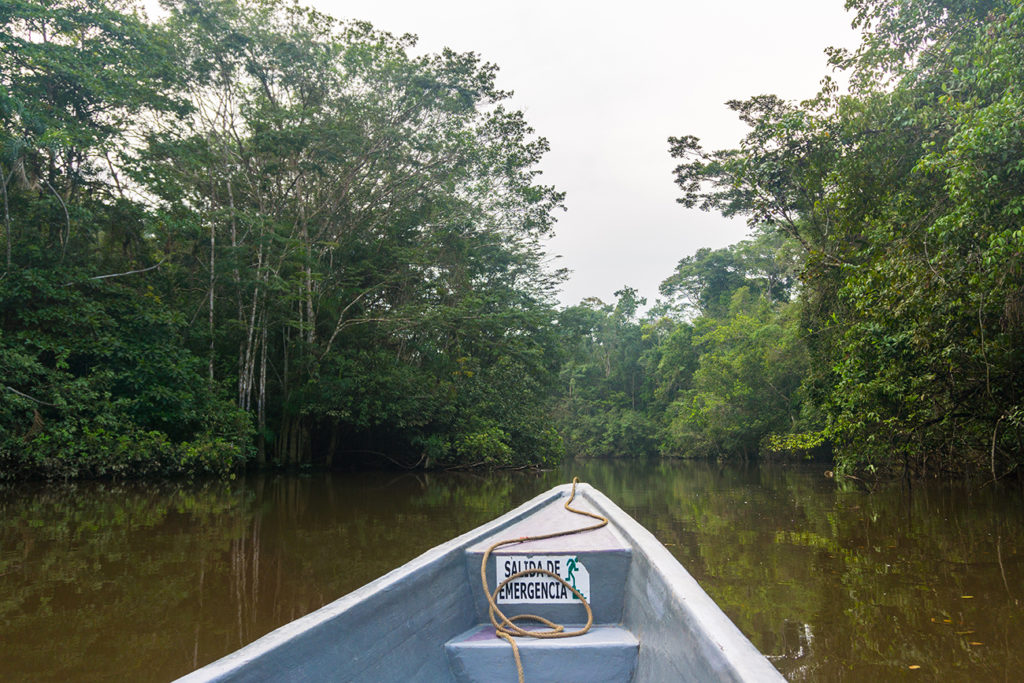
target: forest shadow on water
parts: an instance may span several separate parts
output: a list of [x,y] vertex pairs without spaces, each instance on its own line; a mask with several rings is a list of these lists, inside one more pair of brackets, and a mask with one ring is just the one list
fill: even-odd
[[353,590],[435,546],[576,475],[598,487],[654,533],[685,566],[749,638],[791,680],[899,680],[913,676],[951,680],[1014,680],[1024,664],[1024,515],[1020,491],[978,484],[926,482],[868,492],[825,479],[822,466],[721,466],[706,462],[576,461],[549,472],[260,475],[233,482],[186,484],[101,483],[17,487],[0,491],[0,680],[169,680],[217,658]]

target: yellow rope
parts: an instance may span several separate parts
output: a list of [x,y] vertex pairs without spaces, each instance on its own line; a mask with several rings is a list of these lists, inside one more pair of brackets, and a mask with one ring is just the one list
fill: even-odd
[[[592,610],[584,596],[563,578],[548,570],[537,568],[523,570],[510,575],[497,585],[493,592],[488,589],[486,573],[487,560],[495,549],[507,545],[576,534],[598,529],[607,525],[609,521],[605,516],[574,508],[570,506],[575,497],[578,478],[574,477],[572,483],[572,492],[564,507],[570,512],[600,520],[598,524],[576,529],[533,536],[528,536],[505,540],[494,543],[484,553],[481,564],[481,579],[484,593],[489,604],[489,617],[496,630],[496,635],[508,641],[512,647],[518,674],[519,683],[525,683],[521,659],[518,647],[513,637],[553,638],[575,637],[587,633],[593,624],[593,615]],[[587,623],[579,630],[566,632],[564,627],[538,615],[524,614],[511,617],[506,616],[496,604],[496,598],[499,592],[506,584],[520,577],[540,574],[549,575],[565,586],[581,601],[587,612]],[[528,631],[513,623],[520,620],[530,620],[546,625],[551,630]]]

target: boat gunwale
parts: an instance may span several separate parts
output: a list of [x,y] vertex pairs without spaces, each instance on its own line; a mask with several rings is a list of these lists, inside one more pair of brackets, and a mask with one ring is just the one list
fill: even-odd
[[[705,661],[720,664],[711,668],[716,680],[757,681],[786,680],[708,594],[700,584],[657,537],[602,492],[589,485],[583,489],[584,496],[612,521],[632,546],[634,552],[630,583],[636,582],[645,562],[652,573],[661,577],[670,589],[667,595],[676,602],[675,607],[686,617],[685,622],[696,636],[694,642],[704,645],[700,649]],[[623,616],[623,624],[641,640],[641,658],[655,647],[651,637],[646,637],[641,624],[631,622],[629,611],[637,602],[626,595],[624,599],[626,612]],[[695,675],[693,670],[679,669],[677,680],[705,680],[705,676]],[[677,636],[683,625],[677,624],[670,628]],[[644,680],[642,661],[636,680]],[[668,680],[663,675],[650,680]]]

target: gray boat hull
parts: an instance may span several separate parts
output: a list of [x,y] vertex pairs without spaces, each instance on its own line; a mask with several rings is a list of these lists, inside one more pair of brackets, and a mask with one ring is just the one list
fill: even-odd
[[[247,646],[178,680],[190,683],[202,681],[454,681],[445,652],[445,643],[481,622],[472,591],[480,576],[467,570],[466,551],[571,492],[567,484],[540,495],[495,520],[432,549],[407,564],[308,615],[283,626]],[[579,484],[576,495],[606,516],[633,548],[632,561],[625,581],[621,626],[634,634],[640,643],[633,681],[762,681],[783,680],[768,660],[759,652],[657,539],[604,495],[586,484]]]

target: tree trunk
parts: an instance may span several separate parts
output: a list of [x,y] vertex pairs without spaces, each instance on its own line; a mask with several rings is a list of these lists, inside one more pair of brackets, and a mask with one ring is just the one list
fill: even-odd
[[0,181],[2,181],[4,212],[5,243],[6,259],[5,273],[9,271],[11,267],[12,255],[12,248],[13,236],[11,230],[11,223],[9,209],[9,200],[7,186],[14,173],[14,168],[12,164],[12,169],[10,174],[3,174],[3,166],[0,166]]
[[338,435],[338,427],[336,422],[332,422],[331,427],[331,432],[329,444],[325,458],[325,464],[328,469],[332,468],[334,463],[334,459],[337,447]]
[[280,434],[276,444],[276,452],[277,458],[282,464],[293,465],[303,464],[311,462],[311,442],[309,429],[301,417],[287,415],[282,417]]
[[258,445],[258,461],[262,466],[266,461],[266,387],[267,353],[267,330],[266,315],[264,311],[264,316],[261,333],[261,358],[257,411]]
[[215,343],[214,329],[215,325],[215,249],[216,245],[215,232],[215,226],[211,224],[210,229],[209,291],[208,312],[208,330],[210,338],[209,343],[208,372],[208,377],[211,383],[214,381]]

